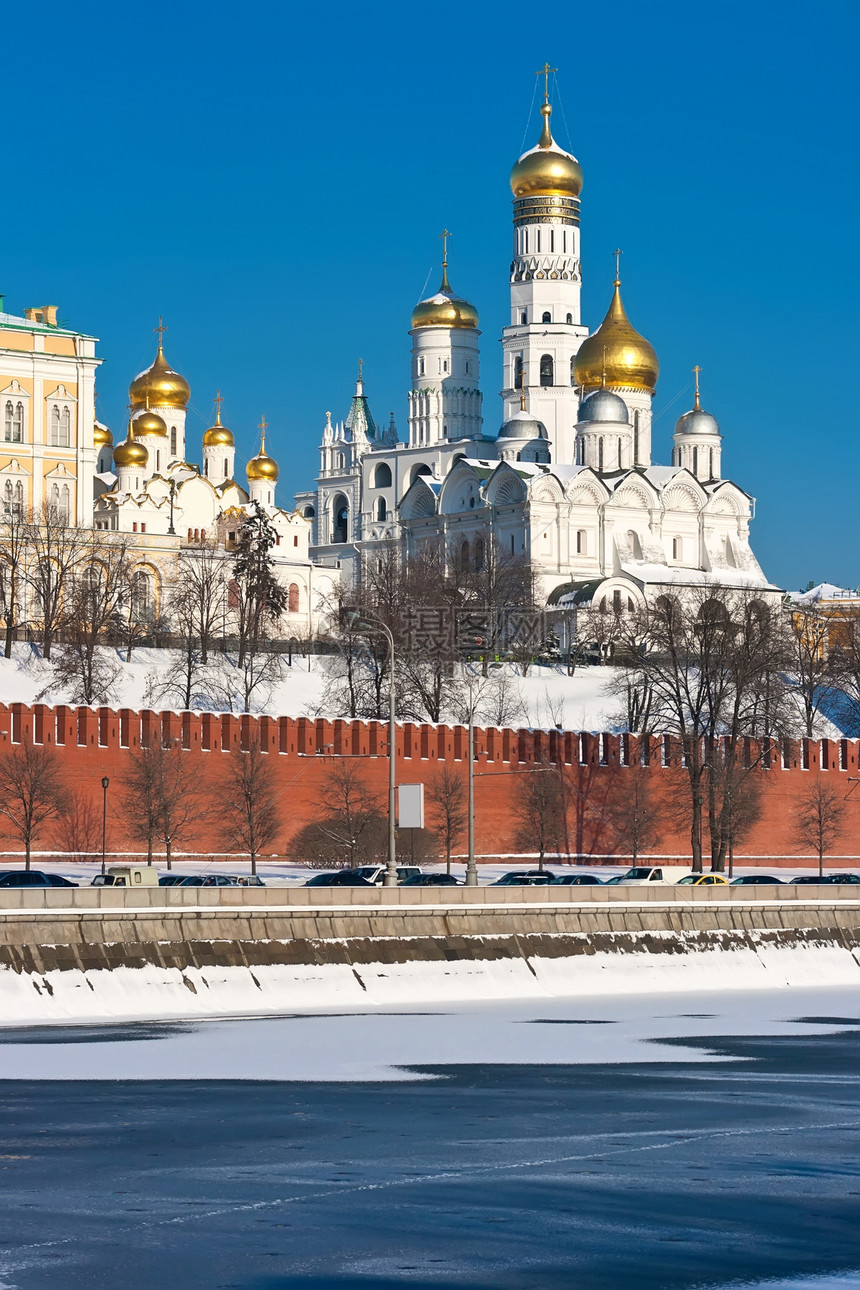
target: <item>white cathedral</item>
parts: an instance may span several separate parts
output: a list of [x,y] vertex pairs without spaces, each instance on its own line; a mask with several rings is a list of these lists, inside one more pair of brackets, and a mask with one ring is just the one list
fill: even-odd
[[513,258],[510,269],[510,325],[503,329],[503,415],[498,434],[486,434],[482,413],[478,312],[450,287],[445,249],[439,291],[415,305],[411,320],[412,354],[407,443],[400,442],[394,423],[381,430],[372,417],[360,374],[346,421],[324,424],[316,489],[296,495],[299,511],[312,523],[311,559],[340,566],[344,581],[356,584],[381,543],[401,539],[409,552],[428,539],[440,540],[451,557],[480,569],[489,542],[532,563],[543,600],[556,605],[590,604],[632,610],[671,586],[716,583],[731,587],[771,589],[748,544],[754,499],[722,475],[722,437],[717,420],[700,406],[698,368],[694,406],[676,422],[671,466],[651,463],[651,416],[659,366],[653,346],[631,326],[622,302],[618,257],[612,299],[602,324],[591,334],[581,320],[580,196],[583,175],[578,161],[552,139],[550,98],[545,90],[540,140],[513,166]]

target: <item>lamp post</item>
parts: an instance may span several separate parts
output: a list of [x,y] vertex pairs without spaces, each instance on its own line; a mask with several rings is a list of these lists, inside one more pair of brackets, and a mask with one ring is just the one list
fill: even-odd
[[364,616],[355,611],[347,611],[345,616],[350,625],[358,629],[375,628],[382,631],[387,639],[389,650],[390,681],[389,686],[389,728],[388,741],[389,763],[388,844],[388,858],[384,886],[393,887],[397,885],[396,848],[396,741],[394,676],[395,666],[395,647],[393,634],[386,624],[379,619],[370,615]]
[[[467,777],[468,785],[468,848],[465,885],[471,887],[479,886],[475,857],[475,835],[474,788],[474,766],[475,762],[474,745],[474,686],[477,678],[472,674],[468,674],[466,680],[469,696],[468,723],[468,746],[467,761],[468,773]],[[490,663],[487,671],[499,672],[503,669],[501,663]]]
[[176,489],[176,480],[172,477],[169,482],[170,514],[170,520],[168,532],[169,535],[175,535],[174,520],[174,501]]
[[104,876],[106,872],[106,812],[107,792],[110,782],[108,777],[104,776],[101,781],[103,792],[103,819],[102,842],[102,849],[101,872]]

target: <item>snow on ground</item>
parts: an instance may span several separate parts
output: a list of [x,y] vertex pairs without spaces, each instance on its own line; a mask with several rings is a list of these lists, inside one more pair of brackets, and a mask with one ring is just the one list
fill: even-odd
[[[618,703],[607,690],[617,672],[609,667],[579,667],[572,678],[562,668],[534,667],[523,677],[511,668],[510,688],[521,696],[524,714],[509,724],[545,728],[560,724],[566,729],[604,730],[621,729]],[[125,650],[107,651],[119,672],[109,700],[110,706],[137,709],[152,706],[164,708],[179,706],[176,700],[159,695],[167,674],[177,655],[172,651],[140,647],[133,650],[131,663],[126,662]],[[285,662],[282,679],[272,688],[260,710],[288,717],[317,716],[322,705],[330,661],[326,656],[295,657],[291,667]],[[0,702],[44,702],[53,704],[71,701],[68,692],[54,683],[51,670],[33,647],[16,643],[12,659],[0,658]],[[226,710],[222,694],[229,681],[229,667],[220,677],[216,665],[211,710]]]
[[701,995],[666,993],[629,996],[510,1000],[424,1005],[420,1011],[396,1007],[318,1010],[284,1016],[156,1025],[105,1026],[92,1033],[80,1026],[28,1032],[0,1028],[0,1079],[55,1079],[58,1071],[69,1080],[297,1080],[342,1082],[415,1079],[409,1068],[458,1064],[563,1064],[703,1061],[702,1048],[664,1042],[720,1036],[808,1035],[832,1033],[858,1023],[858,990],[832,987],[784,991],[711,990]]

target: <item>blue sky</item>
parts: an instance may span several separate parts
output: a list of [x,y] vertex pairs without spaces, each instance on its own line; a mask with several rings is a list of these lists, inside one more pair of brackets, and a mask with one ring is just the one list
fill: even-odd
[[405,434],[411,306],[438,274],[438,231],[451,228],[451,284],[480,308],[485,419],[489,431],[499,425],[500,331],[507,319],[507,274],[511,251],[509,166],[538,133],[533,73],[547,58],[558,70],[554,127],[583,163],[583,318],[596,327],[609,303],[614,246],[623,247],[624,297],[631,319],[656,347],[661,362],[654,458],[668,462],[674,418],[690,405],[691,367],[700,362],[704,404],[722,423],[725,473],[758,498],[752,543],[768,575],[786,587],[826,579],[855,587],[860,581],[855,534],[858,423],[850,404],[858,353],[857,6],[846,3],[684,5],[617,0],[612,6],[539,7],[483,0],[463,6],[243,4],[47,3],[4,16],[6,147],[0,222],[0,288],[12,313],[32,304],[58,303],[64,321],[100,336],[99,415],[120,432],[130,379],[154,356],[153,325],[165,315],[167,356],[192,384],[191,441],[208,425],[218,386],[243,460],[256,451],[256,425],[264,412],[281,469],[281,502],[312,483],[325,411],[345,417],[360,356],[376,421],[393,411]]

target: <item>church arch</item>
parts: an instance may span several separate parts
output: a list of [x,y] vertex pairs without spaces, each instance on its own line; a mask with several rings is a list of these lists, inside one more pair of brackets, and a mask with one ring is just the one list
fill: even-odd
[[431,476],[432,472],[429,466],[424,463],[418,463],[411,468],[409,479],[410,485],[415,483],[416,480],[422,477]]
[[373,487],[378,488],[390,487],[392,483],[392,474],[390,466],[387,462],[380,462],[375,465],[373,476]]
[[548,324],[552,322],[551,312],[545,310],[542,315],[542,321],[544,324]]
[[516,389],[522,389],[524,386],[524,364],[522,355],[515,355],[514,359],[513,374],[513,387]]
[[331,543],[344,543],[348,541],[349,519],[349,502],[345,495],[337,492],[332,499],[331,506]]
[[387,507],[385,497],[379,497],[376,502],[375,511],[375,519],[378,521],[385,521],[387,518]]
[[554,383],[554,361],[552,355],[545,354],[540,357],[540,385],[543,387],[551,387]]
[[640,561],[643,559],[643,554],[641,541],[638,533],[634,530],[628,530],[627,536],[631,554],[634,559]]

